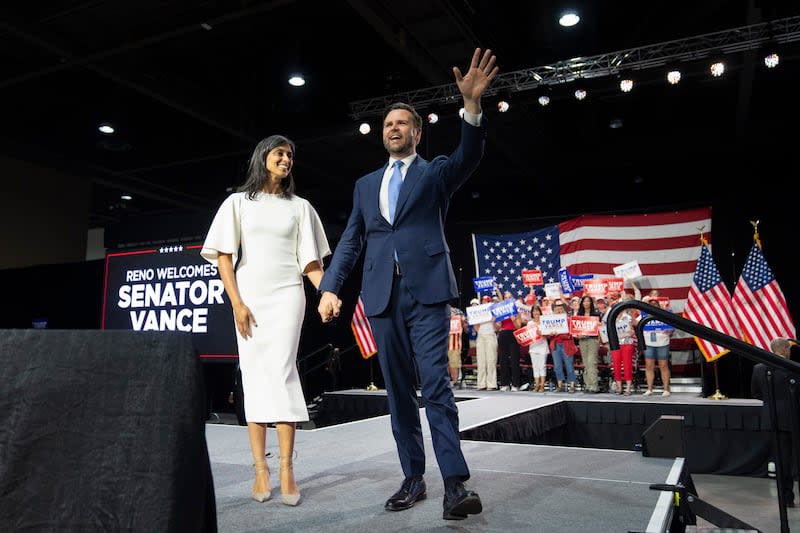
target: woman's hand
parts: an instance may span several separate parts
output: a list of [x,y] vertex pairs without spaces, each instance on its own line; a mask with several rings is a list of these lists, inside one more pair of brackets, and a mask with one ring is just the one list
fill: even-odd
[[244,303],[240,303],[233,306],[234,319],[237,331],[245,339],[252,337],[251,325],[257,327],[257,324],[254,316],[248,307]]

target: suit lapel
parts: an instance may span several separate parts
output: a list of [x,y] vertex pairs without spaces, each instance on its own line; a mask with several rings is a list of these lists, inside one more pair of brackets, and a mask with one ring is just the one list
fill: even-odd
[[370,185],[371,190],[369,193],[369,197],[373,198],[372,206],[374,206],[375,218],[378,223],[381,224],[389,225],[389,223],[383,216],[380,211],[380,191],[383,177],[389,164],[383,166],[380,170],[374,172]]

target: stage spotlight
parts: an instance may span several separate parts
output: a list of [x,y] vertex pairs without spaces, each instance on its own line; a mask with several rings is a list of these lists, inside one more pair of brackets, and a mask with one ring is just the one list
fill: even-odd
[[124,201],[128,201],[132,200],[132,196],[128,194],[122,194],[120,197],[120,199]]
[[720,77],[724,74],[725,68],[725,64],[722,60],[718,60],[711,64],[710,69],[710,73],[715,77]]
[[572,11],[568,11],[563,13],[559,19],[559,24],[564,27],[571,27],[576,25],[580,21],[580,17],[576,12]]
[[538,102],[542,107],[547,106],[550,102],[550,97],[546,95],[542,95],[538,97]]
[[633,87],[634,83],[632,79],[628,78],[623,78],[620,82],[619,86],[621,91],[627,93],[631,91]]
[[293,74],[289,76],[288,82],[289,84],[295,87],[300,87],[305,85],[305,80],[302,74]]
[[764,58],[764,63],[766,67],[771,69],[779,65],[780,59],[778,53],[773,52],[765,55]]
[[109,123],[101,123],[98,127],[98,129],[101,133],[109,135],[114,133],[115,131],[114,127]]
[[681,78],[681,74],[680,70],[675,69],[671,69],[667,74],[667,81],[672,85],[676,85],[680,82]]
[[439,118],[438,114],[432,112],[427,115],[427,120],[429,124],[435,124],[438,122]]
[[498,102],[497,107],[499,112],[504,113],[508,110],[510,106],[508,102],[504,100],[502,100]]
[[363,122],[359,127],[359,132],[364,135],[370,133],[371,129],[370,125],[366,122]]
[[587,95],[587,91],[582,88],[578,88],[574,93],[575,98],[579,101],[581,101],[585,99]]

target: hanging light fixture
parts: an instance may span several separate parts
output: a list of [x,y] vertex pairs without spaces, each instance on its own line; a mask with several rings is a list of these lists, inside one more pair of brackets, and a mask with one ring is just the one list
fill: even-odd
[[575,90],[574,94],[575,98],[579,101],[583,101],[586,97],[587,95],[587,91],[583,88],[579,88]]
[[503,113],[507,112],[510,106],[508,102],[506,100],[502,100],[498,102],[497,106],[499,113]]
[[439,118],[438,114],[434,112],[432,112],[427,115],[427,119],[429,124],[435,124],[438,122]]
[[667,79],[668,83],[672,85],[676,85],[680,82],[681,78],[681,71],[676,68],[672,68],[667,73]]
[[359,125],[359,132],[364,135],[367,135],[371,130],[369,123],[365,122]]
[[634,83],[633,80],[628,77],[624,77],[626,78],[621,79],[619,85],[621,91],[625,93],[627,93],[631,91],[633,87]]
[[550,97],[547,95],[540,95],[538,98],[538,102],[542,107],[547,106],[550,102]]

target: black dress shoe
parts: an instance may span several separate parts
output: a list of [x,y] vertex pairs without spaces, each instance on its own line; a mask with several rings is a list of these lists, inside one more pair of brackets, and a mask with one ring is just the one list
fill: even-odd
[[392,511],[399,511],[411,508],[417,500],[422,500],[426,498],[426,486],[423,476],[405,478],[400,489],[389,498],[385,505],[385,509]]
[[446,487],[443,505],[443,518],[447,520],[463,520],[470,514],[479,514],[482,510],[482,504],[480,498],[476,492],[466,490],[462,482],[458,481]]

